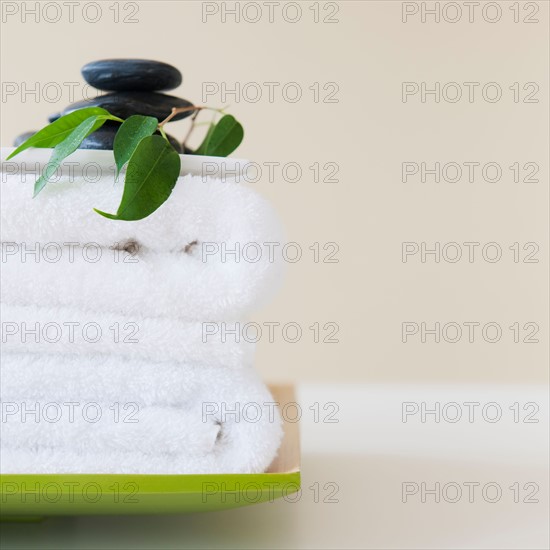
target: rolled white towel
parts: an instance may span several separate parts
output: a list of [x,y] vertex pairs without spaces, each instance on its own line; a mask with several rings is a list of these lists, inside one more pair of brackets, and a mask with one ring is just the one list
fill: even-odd
[[[5,251],[11,244],[3,243],[3,257],[0,271],[1,285],[1,302],[11,304],[76,307],[88,311],[120,313],[130,315],[144,314],[203,321],[244,317],[261,304],[279,284],[267,275],[268,265],[254,267],[248,263],[203,263],[200,258],[185,254],[146,252],[139,254],[134,263],[115,261],[111,251],[104,252],[97,261],[89,261],[79,252],[70,257],[67,248],[59,261],[52,262],[27,260],[22,262],[19,253],[6,255]],[[131,256],[123,252],[123,259]]]
[[107,402],[78,402],[70,400],[60,402],[2,401],[2,429],[1,434],[2,448],[38,448],[65,449],[80,453],[88,451],[98,453],[114,450],[131,452],[136,451],[149,455],[157,453],[199,455],[208,453],[213,449],[220,427],[212,420],[202,422],[201,417],[201,404],[193,402],[185,408],[154,407],[140,407],[138,403],[125,401],[113,403]]
[[[144,406],[139,402],[129,401],[130,394],[119,388],[117,402],[102,401],[84,402],[71,397],[68,389],[65,400],[55,401],[50,398],[46,401],[2,399],[2,429],[0,435],[0,473],[252,473],[264,471],[276,455],[282,436],[280,417],[271,394],[250,368],[242,371],[225,371],[225,375],[214,378],[211,371],[204,371],[204,376],[199,376],[197,370],[190,376],[192,391],[185,386],[180,388],[186,396],[185,402],[176,407],[162,406]],[[155,365],[151,366],[151,377],[155,376]]]
[[149,406],[178,407],[193,401],[198,394],[208,398],[210,389],[215,397],[218,388],[230,383],[236,386],[251,384],[251,395],[258,382],[255,370],[248,366],[238,369],[233,369],[182,362],[161,362],[124,358],[103,354],[83,356],[79,354],[53,354],[15,353],[3,351],[1,355],[0,378],[0,400],[6,402],[11,401],[42,402],[63,402],[74,401],[82,403],[95,402],[135,402],[141,407]]
[[[220,474],[231,473],[235,474],[260,473],[265,471],[271,463],[264,458],[270,454],[264,449],[255,450],[249,447],[243,452],[233,452],[216,455],[212,454],[200,457],[196,457],[162,454],[148,455],[138,452],[109,451],[108,453],[77,453],[71,450],[43,449],[0,449],[1,460],[0,473],[7,474],[113,474],[122,475],[126,474],[147,475]],[[139,488],[140,479],[133,480]]]
[[89,181],[81,174],[63,175],[48,184],[36,198],[32,198],[34,178],[28,175],[23,182],[21,173],[11,174],[5,171],[2,182],[2,202],[1,207],[2,241],[35,243],[62,242],[95,243],[107,247],[134,240],[149,250],[179,253],[191,242],[250,242],[279,240],[281,236],[280,223],[270,204],[252,189],[229,180],[209,179],[189,175],[179,177],[169,199],[148,218],[132,222],[107,219],[93,212],[94,208],[115,213],[123,192],[123,181],[116,183],[111,172],[102,176],[98,181]]
[[[204,181],[198,176],[180,177],[169,199],[152,215],[142,220],[130,222],[106,219],[92,211],[94,207],[109,212],[115,212],[122,193],[122,183],[115,184],[113,174],[105,175],[97,182],[86,181],[82,175],[64,176],[48,184],[38,197],[32,199],[32,176],[23,184],[21,174],[2,173],[1,214],[2,266],[6,272],[7,283],[22,276],[25,283],[33,282],[36,292],[45,301],[58,295],[62,285],[67,285],[67,300],[84,293],[80,301],[101,308],[107,303],[131,311],[150,304],[157,312],[167,308],[187,318],[204,314],[222,318],[246,314],[271,295],[280,279],[282,233],[279,221],[269,203],[252,190],[233,182],[217,180]],[[25,293],[33,290],[23,284],[19,286]],[[43,245],[38,254],[32,254],[38,245]],[[132,254],[124,254],[123,249],[130,249]]]
[[[224,335],[221,330],[234,328],[235,323],[185,321],[175,318],[148,317],[139,314],[129,315],[84,312],[74,308],[20,306],[2,303],[0,307],[2,352],[38,354],[38,362],[47,362],[45,356],[52,354],[70,354],[77,357],[93,354],[111,354],[113,366],[121,356],[142,361],[173,362],[231,368],[239,368],[252,364],[255,345],[249,338],[248,342],[238,334]],[[18,368],[8,357],[6,369]],[[7,374],[2,366],[3,384]],[[133,376],[129,371],[126,375],[128,380]],[[56,357],[58,363],[63,357]]]

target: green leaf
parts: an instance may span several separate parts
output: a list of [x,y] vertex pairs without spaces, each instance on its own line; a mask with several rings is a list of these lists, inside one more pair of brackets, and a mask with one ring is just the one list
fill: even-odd
[[10,159],[29,147],[44,148],[54,147],[67,138],[71,132],[85,120],[93,116],[102,116],[106,117],[100,124],[98,119],[98,125],[94,130],[99,128],[106,119],[121,120],[113,116],[107,111],[99,107],[91,107],[78,110],[68,114],[62,117],[40,130],[23,143],[13,152],[8,156],[6,160]]
[[116,165],[117,179],[121,169],[129,160],[139,143],[142,139],[155,133],[158,125],[158,120],[153,117],[138,115],[133,115],[126,119],[118,130],[114,140],[113,149]]
[[208,130],[203,141],[200,145],[195,151],[195,155],[206,155],[207,153],[207,147],[215,127],[215,123],[211,123],[209,126]]
[[85,137],[100,127],[107,120],[102,116],[91,116],[82,122],[60,143],[55,147],[49,161],[40,177],[36,180],[34,188],[34,198],[41,191],[48,182],[50,178],[56,171],[63,160],[77,149]]
[[225,157],[232,153],[242,142],[244,135],[244,131],[242,125],[231,115],[224,115],[214,127],[206,145],[204,154],[214,156]]
[[116,214],[110,214],[94,209],[99,214],[110,219],[132,221],[143,219],[151,214],[161,206],[169,197],[176,183],[180,170],[180,156],[163,136],[153,135],[144,138],[140,141],[129,161],[125,178],[123,195]]

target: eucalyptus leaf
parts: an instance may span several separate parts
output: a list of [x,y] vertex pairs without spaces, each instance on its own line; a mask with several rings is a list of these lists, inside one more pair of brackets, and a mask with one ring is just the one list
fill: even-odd
[[214,127],[206,145],[204,154],[212,156],[226,157],[230,154],[239,146],[243,139],[244,135],[244,131],[242,125],[231,115],[224,115],[217,123]]
[[158,125],[158,120],[153,117],[138,115],[132,115],[121,125],[117,132],[114,140],[113,149],[116,165],[117,179],[121,169],[129,160],[139,143],[142,139],[155,133]]
[[63,160],[77,149],[86,136],[101,127],[106,119],[102,116],[91,116],[82,122],[60,143],[56,145],[48,163],[45,168],[41,176],[36,180],[34,188],[34,198],[45,186],[51,177],[56,171]]
[[6,160],[10,159],[29,147],[42,148],[49,148],[54,147],[66,139],[76,127],[77,127],[85,120],[93,116],[100,117],[107,117],[101,122],[97,119],[98,125],[94,130],[98,129],[106,119],[117,120],[121,120],[111,115],[105,109],[98,107],[91,107],[75,111],[60,118],[45,127],[36,133],[24,142],[13,152],[8,156]]
[[169,197],[176,183],[180,170],[180,156],[163,136],[153,135],[144,138],[140,141],[130,159],[127,167],[122,198],[116,214],[110,214],[94,209],[99,214],[107,218],[115,220],[135,221],[147,217],[160,207]]

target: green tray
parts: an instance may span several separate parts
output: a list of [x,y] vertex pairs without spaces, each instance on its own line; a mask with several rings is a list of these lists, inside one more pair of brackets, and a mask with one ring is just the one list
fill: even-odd
[[229,475],[77,475],[1,475],[0,486],[0,512],[2,520],[37,520],[47,516],[158,514],[170,514],[220,510],[269,501],[297,492],[300,487],[300,473],[277,473]]
[[[212,511],[238,507],[270,501],[296,493],[300,488],[299,453],[299,433],[297,424],[286,422],[284,439],[278,456],[266,473],[256,474],[156,475],[50,474],[44,475],[24,474],[0,474],[0,521],[38,521],[50,516],[157,514],[178,514],[203,511]],[[293,388],[288,386],[270,387],[275,400],[281,405],[295,401]]]

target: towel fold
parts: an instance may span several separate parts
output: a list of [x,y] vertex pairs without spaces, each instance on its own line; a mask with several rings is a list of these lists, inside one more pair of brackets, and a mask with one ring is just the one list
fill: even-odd
[[[234,334],[222,338],[222,327],[233,328],[235,323],[210,322],[206,324],[170,318],[147,317],[139,314],[128,316],[105,313],[84,313],[74,308],[39,307],[35,306],[18,306],[0,303],[2,347],[3,352],[24,352],[30,355],[38,354],[45,363],[48,355],[65,353],[80,356],[92,354],[109,354],[114,358],[125,357],[147,362],[178,361],[188,364],[199,364],[224,368],[241,368],[252,363],[255,345]],[[11,368],[9,360],[2,368],[2,383],[5,383],[6,371]],[[113,361],[112,371],[116,369],[117,362]],[[130,378],[134,372],[129,371],[125,374]],[[54,368],[49,376],[55,376]]]
[[70,398],[66,401],[29,402],[23,401],[2,401],[2,431],[1,436],[3,448],[22,448],[65,449],[80,453],[89,452],[96,453],[114,450],[127,451],[136,450],[146,455],[153,455],[157,453],[201,455],[213,451],[220,427],[213,419],[201,422],[201,403],[190,404],[184,409],[161,407],[140,407],[136,402],[78,402]]
[[[267,273],[270,264],[234,263],[204,262],[199,258],[181,254],[146,252],[136,257],[124,252],[116,262],[111,251],[104,251],[97,261],[91,261],[78,250],[70,257],[68,248],[64,250],[58,262],[28,259],[22,262],[19,254],[6,254],[5,249],[12,246],[3,242],[3,255],[0,273],[1,302],[22,305],[61,306],[78,308],[88,312],[112,312],[130,315],[146,314],[152,316],[161,316],[200,321],[245,317],[253,309],[262,304],[275,287]],[[38,247],[39,255],[45,249]]]
[[113,172],[106,174],[95,181],[87,181],[83,175],[62,176],[48,184],[36,199],[32,200],[33,177],[5,172],[3,176],[0,215],[3,242],[51,243],[75,242],[80,243],[95,243],[108,248],[119,242],[136,241],[146,249],[162,252],[180,253],[186,245],[196,240],[203,242],[248,242],[281,241],[281,226],[270,204],[252,189],[230,181],[211,179],[204,181],[200,176],[184,176],[179,178],[168,200],[150,216],[142,220],[128,222],[107,219],[93,212],[93,207],[108,212],[116,212],[123,190],[122,180],[115,184]]
[[105,311],[117,307],[120,312],[134,313],[145,307],[149,314],[167,314],[196,320],[204,317],[229,318],[245,315],[272,295],[281,276],[281,226],[269,203],[253,191],[239,184],[217,180],[204,181],[198,176],[180,177],[169,199],[154,213],[144,220],[125,222],[107,219],[94,213],[94,207],[110,212],[115,212],[122,192],[122,183],[115,184],[113,174],[104,175],[97,181],[85,181],[84,176],[63,176],[48,185],[35,200],[31,200],[32,177],[24,184],[20,174],[3,173],[0,223],[2,228],[2,284],[8,285],[1,298],[12,296],[13,303],[34,303],[46,305],[76,305]]
[[[218,456],[211,454],[197,458],[186,455],[172,455],[162,454],[151,456],[135,451],[130,452],[112,451],[105,453],[77,453],[70,450],[44,449],[34,449],[10,449],[2,450],[1,472],[5,474],[95,474],[99,473],[104,474],[164,475],[246,473],[260,473],[266,470],[272,462],[264,459],[270,452],[266,449],[262,449],[259,460],[250,448],[239,449],[234,447],[231,452]],[[270,445],[271,455],[275,456],[276,448]],[[140,480],[136,477],[135,481],[139,487]]]
[[[102,383],[111,385],[100,399],[100,387],[88,394],[93,400],[82,400],[77,390],[82,390],[84,380],[97,379],[94,372],[87,371],[75,387],[69,383],[59,401],[48,397],[42,401],[35,398],[23,399],[19,396],[32,393],[41,381],[28,379],[19,392],[13,384],[8,385],[8,393],[16,392],[19,397],[13,400],[2,387],[2,426],[0,441],[3,473],[33,472],[38,473],[222,473],[260,472],[265,470],[275,455],[282,436],[280,417],[272,397],[251,368],[228,372],[223,376],[214,376],[212,370],[188,368],[179,365],[183,383],[178,406],[144,405],[151,400],[147,387],[141,387],[143,397],[136,393],[136,386],[127,393],[122,386],[114,393],[111,381],[103,379]],[[151,364],[149,373],[155,377],[157,365]],[[10,353],[3,356],[9,363]]]
[[250,384],[252,396],[258,383],[256,371],[248,365],[238,369],[225,369],[221,367],[181,362],[158,362],[116,357],[110,354],[82,355],[76,354],[52,354],[14,353],[3,351],[1,355],[0,401],[50,402],[64,402],[72,400],[79,402],[134,402],[141,406],[181,407],[197,398],[216,397],[218,391],[229,391],[229,387],[245,387]]

